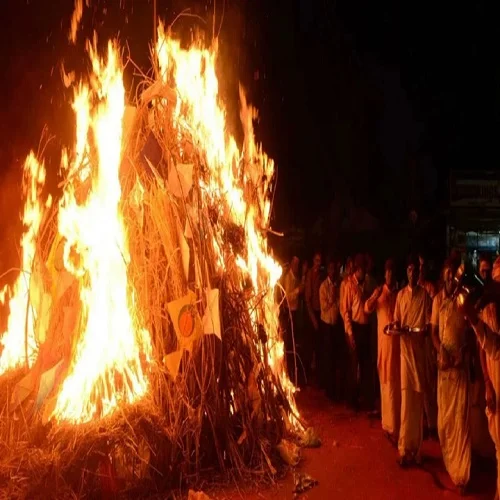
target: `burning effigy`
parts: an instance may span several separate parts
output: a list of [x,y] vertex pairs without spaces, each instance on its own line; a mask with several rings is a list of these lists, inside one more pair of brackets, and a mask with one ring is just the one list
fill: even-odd
[[[253,124],[256,114],[240,88],[240,115],[244,138],[241,147],[227,129],[215,68],[217,45],[206,48],[199,42],[186,49],[160,23],[153,51],[154,79],[145,79],[135,101],[127,104],[118,42],[109,42],[107,54],[99,55],[96,41],[86,43],[93,72],[85,82],[65,75],[74,92],[73,107],[76,124],[75,145],[61,153],[61,194],[42,199],[45,170],[43,159],[30,152],[25,162],[23,175],[24,213],[20,272],[13,286],[4,286],[0,298],[9,314],[6,332],[0,332],[0,490],[9,498],[43,495],[60,498],[107,493],[136,495],[194,483],[205,473],[273,475],[277,443],[302,427],[293,397],[295,389],[287,375],[274,291],[282,271],[267,245],[275,164],[255,142]],[[78,16],[71,29],[74,39]]]

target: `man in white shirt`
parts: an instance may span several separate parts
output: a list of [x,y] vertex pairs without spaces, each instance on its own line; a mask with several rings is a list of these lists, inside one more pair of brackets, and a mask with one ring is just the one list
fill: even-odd
[[423,438],[424,393],[426,381],[425,339],[430,321],[431,311],[431,300],[425,289],[418,285],[419,269],[419,261],[414,257],[409,257],[407,269],[408,285],[399,292],[397,297],[394,316],[394,320],[402,327],[407,327],[413,330],[401,335],[400,341],[401,359],[401,423],[398,447],[401,467],[421,463],[420,451]]
[[320,319],[321,326],[320,327],[323,337],[323,358],[321,365],[323,371],[320,375],[323,379],[322,387],[325,387],[327,395],[330,399],[334,399],[339,388],[340,374],[340,361],[338,344],[339,342],[337,338],[339,334],[337,326],[339,322],[339,292],[338,287],[335,281],[336,273],[336,263],[332,260],[327,267],[327,278],[321,283],[319,292],[321,312]]
[[435,349],[438,354],[438,375],[437,392],[438,414],[438,432],[445,466],[454,484],[458,487],[460,492],[464,493],[470,477],[471,457],[471,447],[469,385],[469,365],[466,351],[467,339],[467,324],[462,311],[452,296],[455,286],[453,278],[454,270],[451,262],[447,261],[443,268],[443,276],[444,288],[434,297],[431,317],[432,337]]
[[346,281],[342,297],[341,309],[350,356],[349,383],[350,387],[349,394],[350,404],[355,411],[359,410],[360,397],[366,409],[372,410],[373,406],[371,386],[371,367],[369,345],[369,329],[368,316],[364,310],[365,298],[363,284],[365,276],[365,264],[363,255],[358,255],[355,260],[354,272],[351,278]]

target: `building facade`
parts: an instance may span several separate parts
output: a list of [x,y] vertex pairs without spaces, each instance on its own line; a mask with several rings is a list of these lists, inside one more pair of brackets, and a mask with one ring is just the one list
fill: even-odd
[[455,170],[450,173],[449,190],[449,206],[447,216],[447,242],[448,250],[454,248],[460,251],[465,260],[475,264],[481,253],[489,253],[492,257],[499,255],[500,217],[500,173],[495,171],[477,170],[478,171]]

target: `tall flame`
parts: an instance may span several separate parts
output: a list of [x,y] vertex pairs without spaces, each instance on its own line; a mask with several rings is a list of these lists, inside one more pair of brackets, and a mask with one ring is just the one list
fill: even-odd
[[[98,58],[94,49],[88,47],[94,73],[93,88],[81,85],[75,97],[74,105],[77,121],[75,160],[73,164],[62,166],[73,176],[65,189],[59,208],[59,232],[65,239],[64,265],[80,282],[84,325],[77,344],[70,371],[59,394],[53,416],[58,420],[85,422],[96,416],[104,416],[110,413],[120,401],[132,402],[147,391],[147,379],[143,371],[143,361],[150,358],[149,333],[139,328],[130,307],[127,274],[129,258],[125,228],[119,206],[121,195],[119,176],[122,152],[122,122],[125,106],[125,94],[117,47],[109,43],[106,64]],[[89,132],[93,137],[97,153],[97,163],[93,166],[84,160],[86,152],[90,150]],[[82,189],[86,182],[93,184],[84,202],[78,203],[77,198],[78,188]],[[93,109],[92,104],[95,95],[101,102]]]
[[[179,42],[168,37],[163,26],[159,23],[156,53],[163,82],[175,85],[178,97],[174,113],[174,125],[180,130],[186,130],[191,133],[197,146],[205,153],[210,179],[201,185],[207,201],[221,210],[223,218],[244,229],[246,247],[244,253],[236,255],[236,262],[243,272],[250,276],[254,291],[253,298],[248,301],[249,312],[256,325],[262,324],[268,336],[267,345],[269,365],[287,393],[292,407],[295,388],[288,378],[284,365],[284,344],[279,334],[278,315],[278,306],[275,301],[274,290],[282,272],[280,265],[270,256],[265,231],[269,224],[270,212],[269,191],[274,172],[274,164],[255,143],[253,127],[256,111],[247,104],[244,93],[240,87],[241,108],[240,113],[245,139],[243,151],[239,150],[235,139],[226,128],[226,116],[218,95],[218,80],[216,74],[217,46],[212,51],[194,46],[187,50],[182,49]],[[223,266],[224,258],[221,254],[221,246],[216,238],[212,244],[219,263]],[[221,240],[221,233],[216,236]]]
[[[125,109],[125,94],[122,71],[117,48],[109,42],[106,61],[99,59],[95,46],[88,45],[93,71],[91,85],[80,84],[76,90],[73,105],[76,117],[75,145],[73,152],[63,151],[61,165],[68,178],[59,204],[58,231],[64,242],[64,266],[77,280],[80,292],[81,310],[68,373],[60,389],[52,415],[55,420],[79,423],[111,414],[120,402],[133,402],[146,393],[148,384],[145,368],[152,356],[149,332],[140,327],[130,299],[133,293],[126,277],[130,258],[126,229],[120,208],[121,194],[119,171],[122,160],[123,120]],[[245,140],[241,151],[226,127],[226,116],[218,95],[218,82],[215,69],[217,49],[207,50],[196,46],[184,51],[178,42],[169,38],[160,23],[156,53],[163,81],[176,87],[177,100],[172,103],[174,124],[180,135],[187,130],[207,162],[208,174],[200,181],[203,203],[220,211],[221,219],[240,229],[244,235],[243,248],[233,249],[241,277],[241,290],[250,280],[253,291],[248,300],[248,312],[257,330],[261,324],[267,335],[267,362],[285,390],[293,407],[295,388],[288,378],[284,365],[284,344],[279,334],[278,313],[274,290],[282,271],[268,249],[267,237],[271,208],[269,197],[275,165],[255,142],[253,127],[256,111],[247,104],[244,93],[240,88],[240,114]],[[8,333],[3,337],[4,353],[0,361],[3,371],[25,360],[24,326],[26,316],[28,283],[21,274],[16,284],[11,306],[11,321]],[[24,167],[31,173],[32,184],[24,219],[28,229],[23,238],[23,268],[30,269],[34,256],[34,242],[41,220],[39,193],[46,173],[43,168],[31,154]],[[223,270],[226,265],[224,228],[217,226],[212,242],[217,265]],[[77,0],[75,27],[78,23],[81,2]],[[28,332],[29,340],[34,336],[32,327]]]
[[[23,192],[26,199],[22,219],[25,229],[21,241],[22,256],[20,273],[10,292],[8,325],[7,330],[1,337],[0,374],[27,363],[30,367],[37,351],[34,328],[36,312],[29,304],[30,277],[36,250],[36,239],[41,223],[44,210],[44,206],[41,202],[41,192],[45,182],[46,173],[44,165],[37,160],[32,151],[25,160],[23,172]],[[4,301],[7,290],[7,287],[0,296],[0,302]],[[47,201],[47,207],[51,202],[50,196]]]

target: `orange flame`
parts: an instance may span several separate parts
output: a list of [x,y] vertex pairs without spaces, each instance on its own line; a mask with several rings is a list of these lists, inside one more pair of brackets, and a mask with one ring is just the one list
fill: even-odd
[[[248,301],[249,312],[254,322],[263,324],[268,336],[267,346],[269,365],[285,390],[293,408],[295,388],[288,378],[284,364],[284,345],[279,333],[278,315],[279,309],[274,296],[274,290],[282,272],[281,266],[271,257],[267,244],[266,229],[269,224],[271,205],[269,199],[269,190],[274,172],[274,164],[255,142],[253,124],[256,114],[255,109],[247,105],[244,93],[240,87],[240,116],[245,138],[243,152],[239,150],[235,139],[226,128],[225,112],[218,97],[218,81],[215,69],[217,46],[212,51],[193,46],[188,50],[182,50],[179,42],[168,37],[165,33],[164,26],[159,23],[156,51],[162,80],[166,84],[174,84],[178,95],[174,113],[174,127],[191,133],[197,147],[205,153],[210,176],[201,187],[207,202],[221,210],[224,219],[244,228],[246,246],[244,254],[236,256],[236,262],[242,271],[250,276],[254,291],[253,298]],[[212,243],[219,265],[223,266],[224,259],[221,253],[221,246],[216,238]],[[292,415],[292,423],[299,425]],[[263,307],[258,307],[257,303],[263,303]]]
[[[64,265],[80,282],[84,327],[77,344],[69,374],[63,383],[53,414],[54,419],[78,423],[111,413],[120,401],[131,402],[145,394],[148,384],[140,357],[147,361],[150,357],[149,333],[139,328],[129,304],[129,286],[127,280],[127,269],[129,258],[126,233],[119,207],[121,196],[119,174],[122,152],[122,123],[125,107],[125,93],[117,48],[109,43],[106,64],[97,57],[95,49],[88,47],[94,73],[93,88],[81,85],[75,97],[74,106],[77,124],[75,159],[71,165],[62,164],[71,176],[59,205],[59,233],[65,238]],[[93,137],[97,152],[97,165],[90,164],[86,154],[90,149],[89,132]],[[91,189],[84,202],[77,202],[77,193],[86,183],[92,183]],[[100,97],[100,104],[92,108],[94,96]]]
[[[30,275],[32,271],[36,248],[36,239],[44,211],[44,207],[40,200],[41,192],[45,182],[46,173],[44,165],[37,160],[32,151],[25,160],[23,175],[23,192],[26,198],[22,220],[26,228],[21,239],[22,257],[22,265],[20,273],[10,292],[8,326],[0,341],[2,346],[0,361],[0,375],[10,369],[18,367],[26,363],[31,366],[36,356],[37,350],[35,335],[36,310],[29,303]],[[7,286],[0,295],[0,302],[4,302],[7,290]],[[47,208],[51,203],[50,196],[46,204]]]

